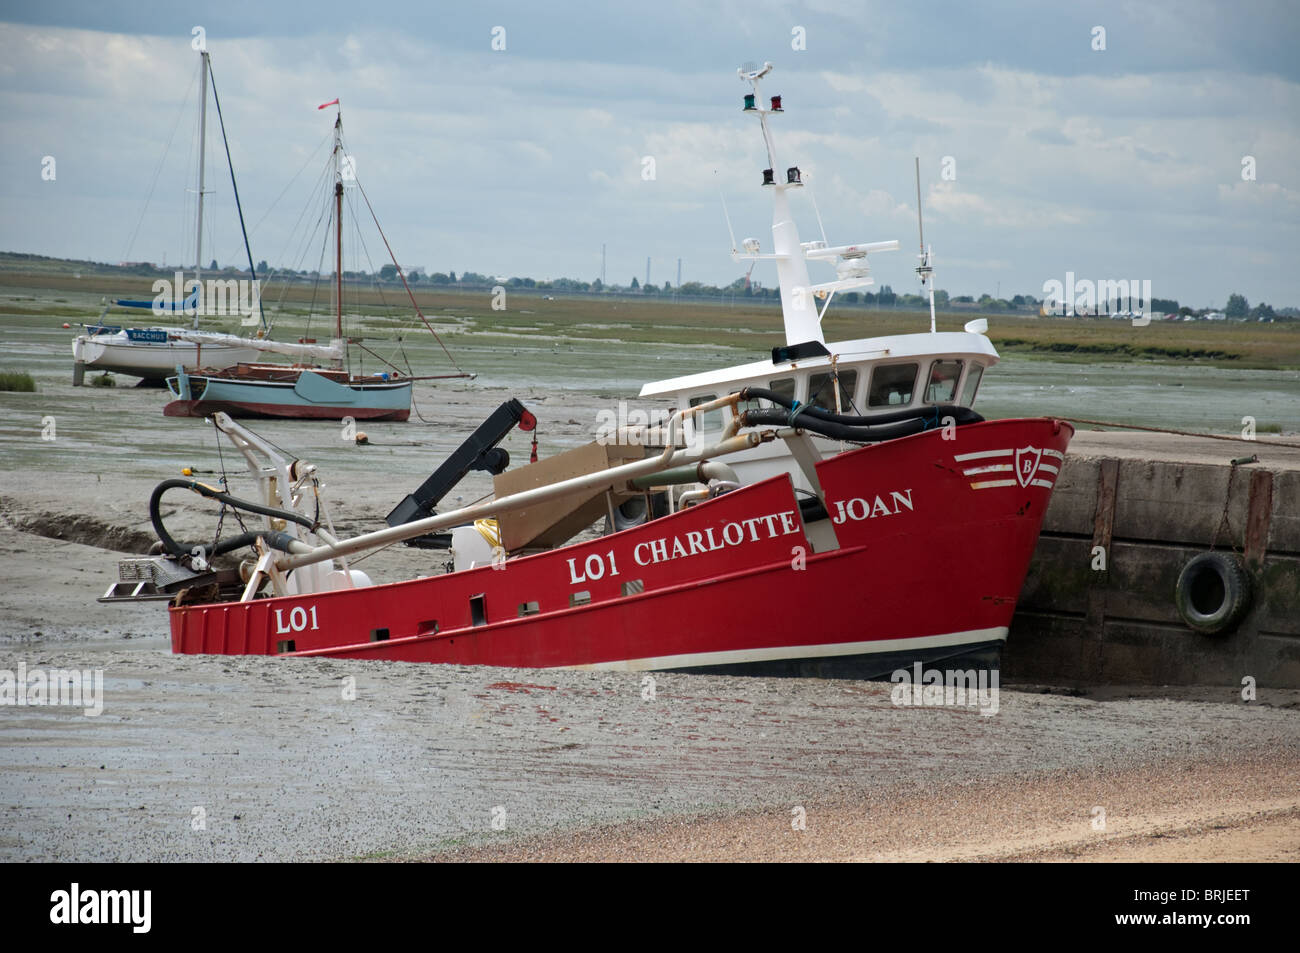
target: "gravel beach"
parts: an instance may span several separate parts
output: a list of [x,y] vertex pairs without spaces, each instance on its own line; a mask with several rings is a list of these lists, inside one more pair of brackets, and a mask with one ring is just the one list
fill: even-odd
[[[1096,699],[1034,687],[1001,691],[996,715],[974,709],[895,707],[888,683],[655,674],[652,694],[644,675],[446,667],[393,663],[171,655],[161,605],[108,606],[94,613],[105,625],[86,626],[90,606],[69,607],[69,597],[103,581],[116,558],[105,550],[10,532],[0,553],[0,572],[13,582],[0,605],[4,623],[0,668],[103,670],[103,712],[33,705],[0,709],[0,802],[5,815],[0,860],[148,861],[413,859],[842,860],[901,859],[1166,859],[1159,850],[1184,849],[1197,859],[1295,859],[1300,827],[1300,693],[1261,691],[1259,702],[1244,704],[1228,689],[1119,690]],[[1105,830],[1094,829],[1096,807],[1105,811]],[[791,828],[802,807],[805,830]]]

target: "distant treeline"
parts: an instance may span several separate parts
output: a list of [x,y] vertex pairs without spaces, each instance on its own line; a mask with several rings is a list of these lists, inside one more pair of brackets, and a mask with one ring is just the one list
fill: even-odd
[[[635,277],[626,285],[562,278],[542,281],[527,277],[502,278],[471,272],[429,272],[417,267],[402,272],[413,287],[490,291],[497,286],[546,294],[634,296],[694,300],[746,300],[754,304],[779,303],[779,289],[763,287],[743,276],[722,287],[687,281],[677,287],[666,281],[663,285],[643,284]],[[1223,309],[1182,307],[1177,300],[1152,298],[1149,312],[1193,318],[1216,313],[1231,320],[1300,320],[1300,308],[1290,307],[1276,309],[1262,302],[1251,308],[1244,295],[1232,293]],[[124,262],[116,265],[0,251],[0,268],[16,266],[38,266],[38,270],[80,270],[99,274],[124,273],[146,276],[171,277],[177,268],[145,262]],[[992,313],[1038,313],[1043,302],[1034,296],[1017,294],[1007,300],[986,294],[953,296],[942,290],[935,290],[936,309]],[[837,303],[872,308],[890,308],[907,311],[927,310],[929,299],[918,294],[898,294],[887,284],[875,292],[849,292],[835,296]],[[332,278],[334,273],[272,268],[264,260],[257,264],[257,278],[300,283]],[[397,267],[388,263],[375,272],[343,271],[345,281],[400,285]],[[204,271],[208,274],[249,277],[249,270],[228,265],[222,269],[214,259]]]

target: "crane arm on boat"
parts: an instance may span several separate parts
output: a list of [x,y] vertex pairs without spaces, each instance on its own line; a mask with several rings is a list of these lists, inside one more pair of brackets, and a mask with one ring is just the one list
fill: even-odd
[[[434,515],[436,505],[472,470],[482,469],[494,475],[503,472],[509,464],[509,454],[497,446],[517,424],[525,433],[536,428],[536,418],[515,398],[501,404],[416,490],[401,501],[385,518],[389,527],[396,526]],[[423,538],[423,548],[433,548],[435,541],[421,537],[406,540],[408,545],[420,545]]]

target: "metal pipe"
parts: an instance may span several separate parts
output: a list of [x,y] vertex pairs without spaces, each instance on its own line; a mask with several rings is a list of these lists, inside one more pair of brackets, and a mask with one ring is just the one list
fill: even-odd
[[[674,452],[671,441],[661,456],[634,462],[517,493],[497,500],[489,501],[338,542],[315,547],[308,553],[277,560],[277,568],[283,571],[391,544],[471,520],[527,507],[581,490],[608,489],[624,484],[627,480],[675,465],[694,463],[706,458],[740,452],[757,445],[766,438],[758,433],[749,433],[724,440],[696,451],[683,450]],[[735,394],[685,411],[677,411],[669,423],[670,428],[678,424],[683,416],[692,412],[703,412],[737,399]]]
[[628,481],[629,486],[636,490],[645,490],[655,486],[697,483],[707,483],[712,480],[724,480],[732,482],[739,482],[734,470],[728,465],[714,461],[709,461],[692,466],[678,467],[635,478]]

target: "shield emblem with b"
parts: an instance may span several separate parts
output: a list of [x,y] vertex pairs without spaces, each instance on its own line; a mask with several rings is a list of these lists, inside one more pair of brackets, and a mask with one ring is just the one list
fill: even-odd
[[1017,480],[1022,487],[1028,487],[1036,474],[1041,460],[1042,450],[1031,446],[1016,450],[1015,463]]

